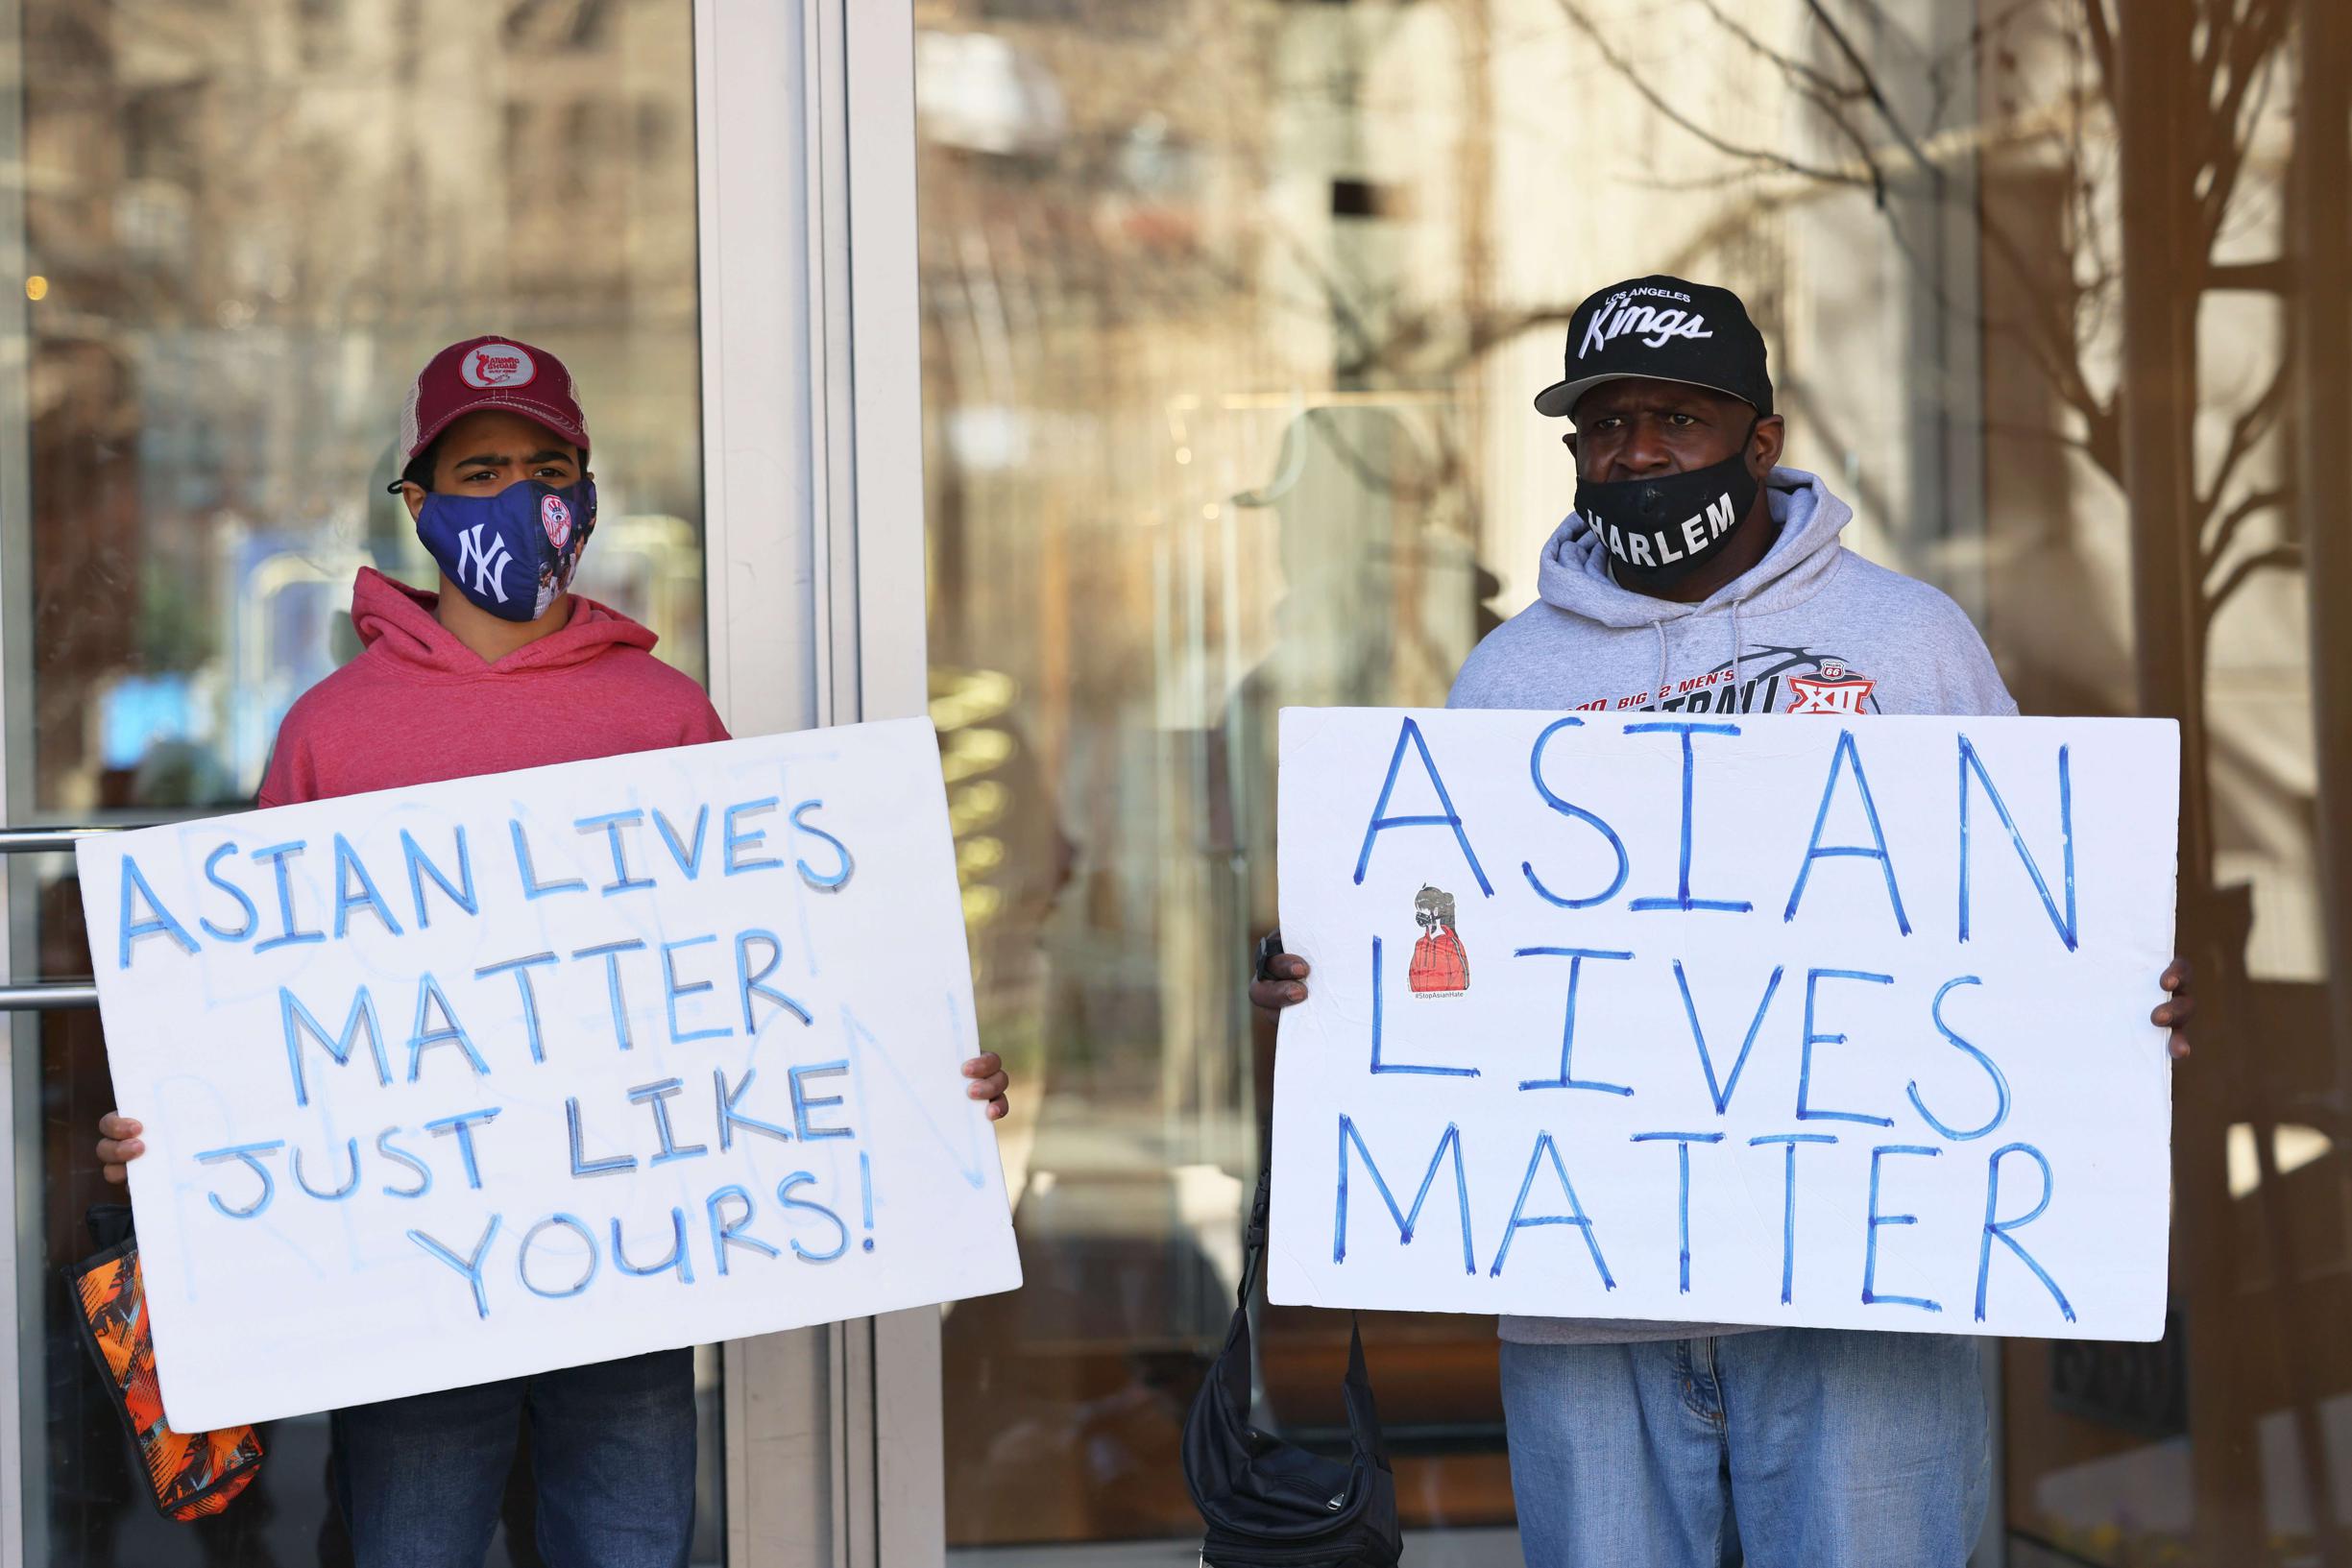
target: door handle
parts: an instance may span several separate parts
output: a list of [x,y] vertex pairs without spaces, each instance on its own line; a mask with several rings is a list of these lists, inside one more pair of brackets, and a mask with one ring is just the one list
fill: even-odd
[[[99,1004],[95,980],[35,980],[24,983],[0,983],[0,1013],[94,1008]],[[0,856],[71,852],[80,839],[121,830],[105,827],[48,827],[44,828],[0,828]]]

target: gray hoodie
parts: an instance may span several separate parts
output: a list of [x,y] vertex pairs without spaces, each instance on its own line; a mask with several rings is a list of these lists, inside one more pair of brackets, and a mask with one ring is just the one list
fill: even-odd
[[[2018,711],[1966,613],[1939,590],[1866,562],[1838,543],[1852,511],[1810,473],[1782,467],[1767,480],[1767,502],[1782,530],[1764,560],[1701,603],[1681,605],[1619,587],[1610,572],[1607,553],[1580,515],[1571,514],[1543,547],[1538,601],[1486,637],[1465,662],[1448,697],[1448,707],[1602,712],[1632,711],[2011,715]],[[1504,1339],[1534,1343],[1613,1342],[1739,1332],[1725,1325],[1505,1316],[1500,1325]]]

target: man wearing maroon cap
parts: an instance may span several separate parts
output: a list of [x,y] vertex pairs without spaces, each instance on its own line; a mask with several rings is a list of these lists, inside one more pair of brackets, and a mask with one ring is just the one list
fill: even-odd
[[[569,589],[597,514],[586,426],[570,372],[547,350],[494,335],[447,347],[421,371],[400,414],[400,493],[441,573],[437,593],[414,590],[363,567],[354,585],[352,615],[364,651],[296,702],[282,723],[257,803],[267,807],[728,738],[699,686],[651,657],[654,633]],[[333,1473],[357,1568],[480,1568],[492,1537],[523,1417],[530,1419],[542,1553],[550,1562],[612,1568],[685,1568],[691,1531],[696,1433],[691,1350],[675,1350],[333,1411]],[[109,1112],[96,1149],[110,1181],[145,1150],[136,1120]],[[970,1094],[1003,1116],[1006,1076],[993,1052],[963,1064]]]

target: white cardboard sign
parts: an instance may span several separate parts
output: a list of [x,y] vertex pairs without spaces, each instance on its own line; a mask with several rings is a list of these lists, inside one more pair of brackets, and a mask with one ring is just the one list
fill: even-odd
[[978,1049],[961,911],[934,731],[914,720],[816,731],[549,767],[193,822],[84,841],[78,857],[117,1103],[146,1125],[131,1186],[166,1416],[177,1430],[198,1431],[1007,1290],[1020,1280],[994,1137],[958,1067]]
[[2170,1063],[2163,1032],[2147,1022],[2173,942],[2178,736],[2170,721],[1881,717],[1838,724],[1801,717],[1290,709],[1281,713],[1279,876],[1285,945],[1312,962],[1309,1001],[1285,1012],[1277,1053],[1271,1296],[1277,1302],[1424,1311],[2146,1339],[2163,1330],[2169,1218]]

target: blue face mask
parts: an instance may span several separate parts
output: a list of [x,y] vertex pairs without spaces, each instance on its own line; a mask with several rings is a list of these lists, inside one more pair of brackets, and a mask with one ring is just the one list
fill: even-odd
[[570,585],[597,513],[594,481],[586,477],[563,490],[534,481],[518,482],[491,496],[428,493],[415,520],[419,538],[446,574],[471,603],[495,615],[520,623],[538,619]]

